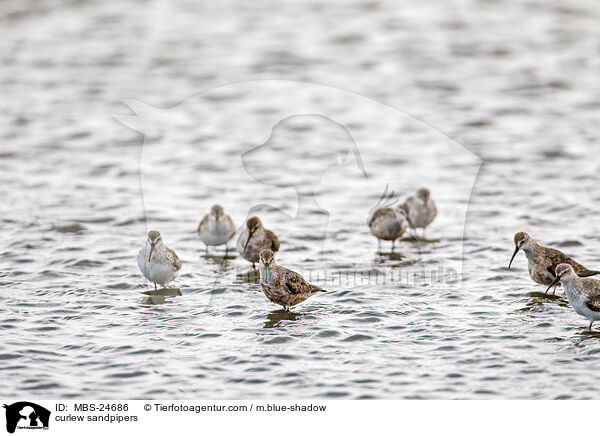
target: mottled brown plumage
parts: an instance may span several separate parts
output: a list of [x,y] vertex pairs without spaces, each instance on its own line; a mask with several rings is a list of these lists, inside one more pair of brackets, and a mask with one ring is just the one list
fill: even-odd
[[299,274],[275,263],[273,250],[263,250],[260,254],[260,283],[265,295],[271,302],[281,305],[287,310],[291,307],[297,305],[316,293],[325,291],[318,287],[309,283]]
[[175,252],[171,249],[167,247],[166,246],[166,251],[170,254],[170,258],[172,265],[176,272],[180,270],[182,265],[180,260]]
[[258,217],[253,217],[248,219],[245,227],[240,233],[237,243],[237,249],[241,256],[250,262],[254,263],[259,261],[260,251],[268,249],[277,252],[280,247],[280,243],[276,235],[271,231],[263,227],[262,223]]
[[280,243],[276,235],[271,231],[267,229],[265,229],[266,239],[270,241],[271,244],[270,249],[275,252],[279,251],[280,245]]
[[600,312],[600,296],[596,296],[587,301],[586,304],[589,309],[595,312]]
[[535,282],[545,285],[552,283],[556,276],[555,274],[556,268],[559,264],[568,264],[572,266],[576,274],[580,277],[589,277],[600,273],[600,271],[591,270],[580,264],[570,257],[558,250],[553,248],[543,246],[539,244],[525,232],[519,232],[514,236],[515,249],[509,265],[510,267],[518,251],[522,249],[525,253],[528,261],[528,267],[530,275]]

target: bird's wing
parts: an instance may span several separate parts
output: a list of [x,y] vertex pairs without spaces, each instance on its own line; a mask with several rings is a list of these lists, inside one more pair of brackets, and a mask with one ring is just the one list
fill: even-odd
[[553,257],[549,256],[545,256],[543,259],[545,263],[545,267],[547,271],[551,274],[553,278],[556,277],[556,266],[563,262],[558,262],[557,264]]
[[302,276],[295,272],[287,269],[284,276],[283,285],[289,293],[294,294],[302,294],[309,293],[311,285],[307,282],[306,282]]
[[437,207],[434,201],[432,200],[430,200],[431,209],[430,216],[430,220],[433,221],[437,215]]
[[584,267],[583,266],[581,270],[575,270],[579,277],[588,277],[600,274],[600,271],[592,270],[590,270]]
[[311,294],[320,291],[326,292],[325,291],[316,286],[309,283],[299,274],[293,271],[285,269],[286,271],[283,282],[283,286],[286,288],[289,293],[294,294]]
[[236,229],[234,224],[230,216],[228,214],[225,218],[226,220],[229,224],[232,229],[233,229],[229,238],[229,240],[233,239],[236,233]]
[[180,270],[182,265],[181,262],[175,252],[171,249],[167,247],[166,249],[169,254],[170,254],[172,265],[175,269],[177,271],[179,271]]
[[209,220],[209,216],[208,214],[204,216],[204,217],[199,224],[197,231],[199,233],[203,231],[208,225]]
[[596,279],[587,278],[583,278],[581,281],[583,285],[584,289],[589,296],[589,298],[586,302],[586,306],[591,310],[596,312],[600,312],[600,281]]
[[600,295],[595,297],[591,298],[586,302],[586,306],[592,311],[596,312],[600,312]]
[[368,223],[369,227],[373,224],[376,219],[384,216],[390,213],[394,213],[392,209],[390,208],[383,208],[376,210],[371,217]]
[[579,275],[588,269],[578,263],[573,259],[562,252],[558,250],[553,248],[545,247],[546,251],[544,254],[546,261],[546,265],[553,276],[557,273],[555,271],[557,266],[562,263],[570,264],[574,268],[575,272]]
[[[567,263],[571,265],[576,273],[580,277],[587,277],[595,275],[600,274],[600,271],[591,270],[577,262],[573,259],[557,250],[556,249],[557,255],[557,261],[560,257],[560,263]],[[555,264],[556,267],[559,264]]]
[[278,251],[280,247],[280,243],[277,237],[272,231],[264,229],[267,237],[271,242],[271,249],[274,253]]

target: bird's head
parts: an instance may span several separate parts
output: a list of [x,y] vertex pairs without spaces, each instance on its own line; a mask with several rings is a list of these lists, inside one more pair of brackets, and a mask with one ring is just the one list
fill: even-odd
[[559,282],[559,281],[572,278],[577,276],[572,266],[566,263],[562,263],[557,266],[555,272],[555,278],[550,284],[546,292]]
[[532,240],[528,234],[524,232],[519,232],[514,235],[515,250],[511,258],[508,268],[510,268],[515,257],[519,251],[523,248],[527,248]]
[[262,224],[259,218],[255,216],[248,219],[246,225],[248,230],[250,234],[252,234],[262,226]]
[[217,204],[213,205],[210,212],[211,216],[215,218],[217,221],[224,216],[224,211],[221,205]]
[[268,267],[272,266],[275,262],[274,252],[270,249],[266,249],[261,251],[259,256],[261,265]]
[[155,248],[161,244],[162,244],[162,238],[161,233],[155,230],[151,230],[148,234],[148,238],[147,241],[150,247],[149,255],[148,257],[148,261],[150,261],[153,252]]
[[421,188],[416,193],[418,198],[425,202],[427,202],[430,198],[430,191],[426,188]]

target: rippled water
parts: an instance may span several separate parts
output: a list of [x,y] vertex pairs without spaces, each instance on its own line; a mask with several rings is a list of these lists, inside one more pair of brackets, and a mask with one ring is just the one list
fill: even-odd
[[[598,158],[600,7],[591,0],[556,6],[534,1],[466,1],[410,3],[371,1],[324,5],[318,2],[200,5],[193,1],[148,3],[131,0],[98,4],[79,1],[3,1],[1,11],[0,193],[2,200],[0,256],[0,396],[131,398],[528,398],[600,398],[600,334],[586,332],[587,321],[573,312],[559,290],[556,298],[541,295],[544,289],[529,280],[523,253],[507,271],[515,231],[526,230],[541,242],[564,250],[592,268],[600,265]],[[246,262],[235,256],[224,261],[220,249],[206,255],[194,231],[203,214],[218,200],[240,226],[249,213],[258,213],[283,242],[278,260],[329,289],[286,314],[265,299]],[[422,185],[430,186],[441,213],[424,242],[402,241],[393,254],[386,244],[380,254],[364,220],[388,183],[402,198]],[[175,284],[182,295],[152,295],[134,260],[149,228],[158,228],[185,265]],[[445,276],[441,283],[417,279],[433,270]]]

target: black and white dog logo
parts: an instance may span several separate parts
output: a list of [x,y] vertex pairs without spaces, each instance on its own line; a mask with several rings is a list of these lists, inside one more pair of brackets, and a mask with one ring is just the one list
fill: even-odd
[[11,405],[6,405],[2,406],[6,409],[6,428],[9,433],[14,433],[17,428],[22,429],[48,429],[51,412],[45,408],[30,402],[18,402]]

